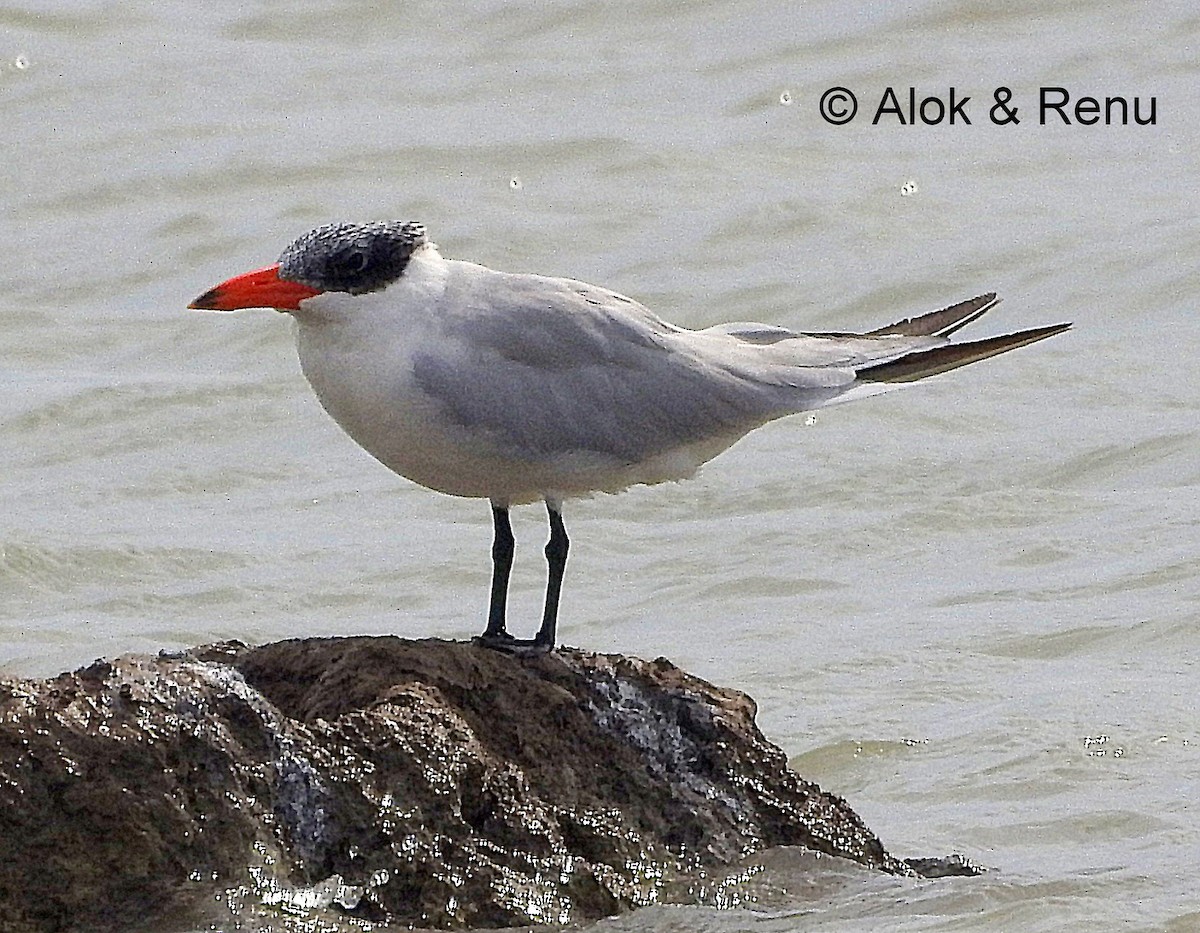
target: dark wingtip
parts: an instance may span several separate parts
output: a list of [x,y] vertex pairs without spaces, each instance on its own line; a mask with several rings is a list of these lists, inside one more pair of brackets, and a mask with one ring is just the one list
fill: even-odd
[[1073,322],[1066,322],[1034,329],[1035,330],[1027,332],[1039,334],[1033,339],[1042,339],[1067,331],[1073,327]]
[[902,320],[881,328],[868,332],[866,336],[877,336],[899,334],[914,336],[926,336],[931,335],[948,336],[976,320],[984,314],[996,307],[1001,300],[994,291],[960,302],[937,311]]
[[859,370],[856,375],[860,380],[876,382],[910,382],[946,372],[1056,335],[1070,329],[1070,322],[1041,327],[972,342],[945,345],[927,350],[914,352],[900,358]]

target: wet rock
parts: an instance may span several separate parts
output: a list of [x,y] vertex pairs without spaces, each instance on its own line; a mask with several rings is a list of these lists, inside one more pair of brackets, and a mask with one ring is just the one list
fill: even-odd
[[0,917],[16,931],[119,930],[156,918],[194,925],[215,917],[321,916],[336,930],[338,918],[429,927],[489,927],[588,920],[640,905],[695,899],[696,879],[771,846],[801,846],[895,874],[914,870],[890,855],[845,802],[797,776],[754,725],[755,703],[742,693],[713,686],[669,664],[563,649],[545,658],[517,659],[468,644],[386,638],[292,640],[255,648],[226,643],[174,656],[126,656],[43,681],[0,680]]

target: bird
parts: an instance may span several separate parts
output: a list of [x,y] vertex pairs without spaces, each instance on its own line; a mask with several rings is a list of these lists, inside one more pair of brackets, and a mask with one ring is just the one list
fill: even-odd
[[[801,332],[769,324],[736,321],[696,330],[672,325],[626,295],[573,279],[509,273],[442,256],[421,223],[407,221],[323,224],[292,241],[271,266],[232,277],[199,296],[187,307],[200,310],[275,309],[293,316],[300,367],[323,407],[354,441],[398,475],[443,494],[489,500],[493,524],[491,585],[486,626],[475,642],[525,657],[553,651],[569,541],[563,519],[563,501],[645,484],[682,480],[754,429],[778,418],[889,391],[1054,336],[1072,326],[1066,322],[968,342],[951,342],[950,336],[994,308],[1000,301],[993,292],[863,333]],[[541,500],[546,506],[550,535],[545,550],[548,574],[541,625],[532,639],[510,635],[505,616],[515,546],[509,509]]]

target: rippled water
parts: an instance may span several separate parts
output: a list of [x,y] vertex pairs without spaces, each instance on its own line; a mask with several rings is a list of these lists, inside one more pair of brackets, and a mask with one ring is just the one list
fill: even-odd
[[[188,300],[227,275],[268,263],[293,236],[328,219],[422,219],[445,254],[508,269],[570,275],[627,292],[684,326],[745,318],[805,329],[864,329],[994,288],[1007,299],[976,334],[1074,319],[1072,333],[920,388],[763,428],[687,482],[567,505],[573,545],[560,631],[569,644],[671,659],[688,669],[756,696],[762,726],[805,775],[846,796],[899,856],[960,852],[996,870],[982,878],[913,884],[884,878],[805,888],[804,872],[785,867],[754,911],[647,911],[601,925],[618,930],[864,929],[935,930],[1189,929],[1200,922],[1192,877],[1200,846],[1192,804],[1200,787],[1196,718],[1200,531],[1198,401],[1197,16],[1188,4],[1069,5],[644,3],[619,5],[290,3],[249,5],[46,1],[0,5],[0,98],[4,129],[0,368],[0,670],[43,675],[105,655],[230,638],[373,632],[467,637],[483,625],[490,529],[486,506],[416,489],[372,462],[322,414],[299,374],[286,318],[267,312],[220,316],[183,311]],[[1156,126],[1038,125],[1035,106],[1039,86],[1158,100]],[[887,86],[972,95],[970,126],[871,126],[869,115]],[[543,513],[533,507],[518,513],[514,616],[533,629],[542,585]],[[816,113],[821,92],[838,84],[858,92],[862,110],[850,126],[828,126]],[[986,117],[995,87],[1012,88],[1022,122],[998,127]]]

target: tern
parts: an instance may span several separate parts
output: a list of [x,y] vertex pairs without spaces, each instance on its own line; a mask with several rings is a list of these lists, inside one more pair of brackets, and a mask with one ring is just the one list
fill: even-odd
[[[353,439],[392,471],[434,491],[490,500],[494,531],[489,612],[481,644],[521,655],[552,651],[569,543],[561,508],[566,499],[686,478],[752,430],[775,419],[887,391],[1053,336],[1071,325],[1057,324],[970,342],[950,343],[949,336],[996,306],[998,298],[990,293],[865,333],[804,333],[766,324],[737,322],[693,331],[668,323],[629,297],[572,279],[498,272],[483,266],[442,257],[419,222],[386,222],[325,224],[290,243],[274,265],[227,279],[188,305],[204,311],[270,307],[294,316],[300,367],[324,408]],[[506,628],[506,600],[514,550],[509,508],[542,500],[549,515],[548,579],[541,625],[533,639],[515,639]]]

